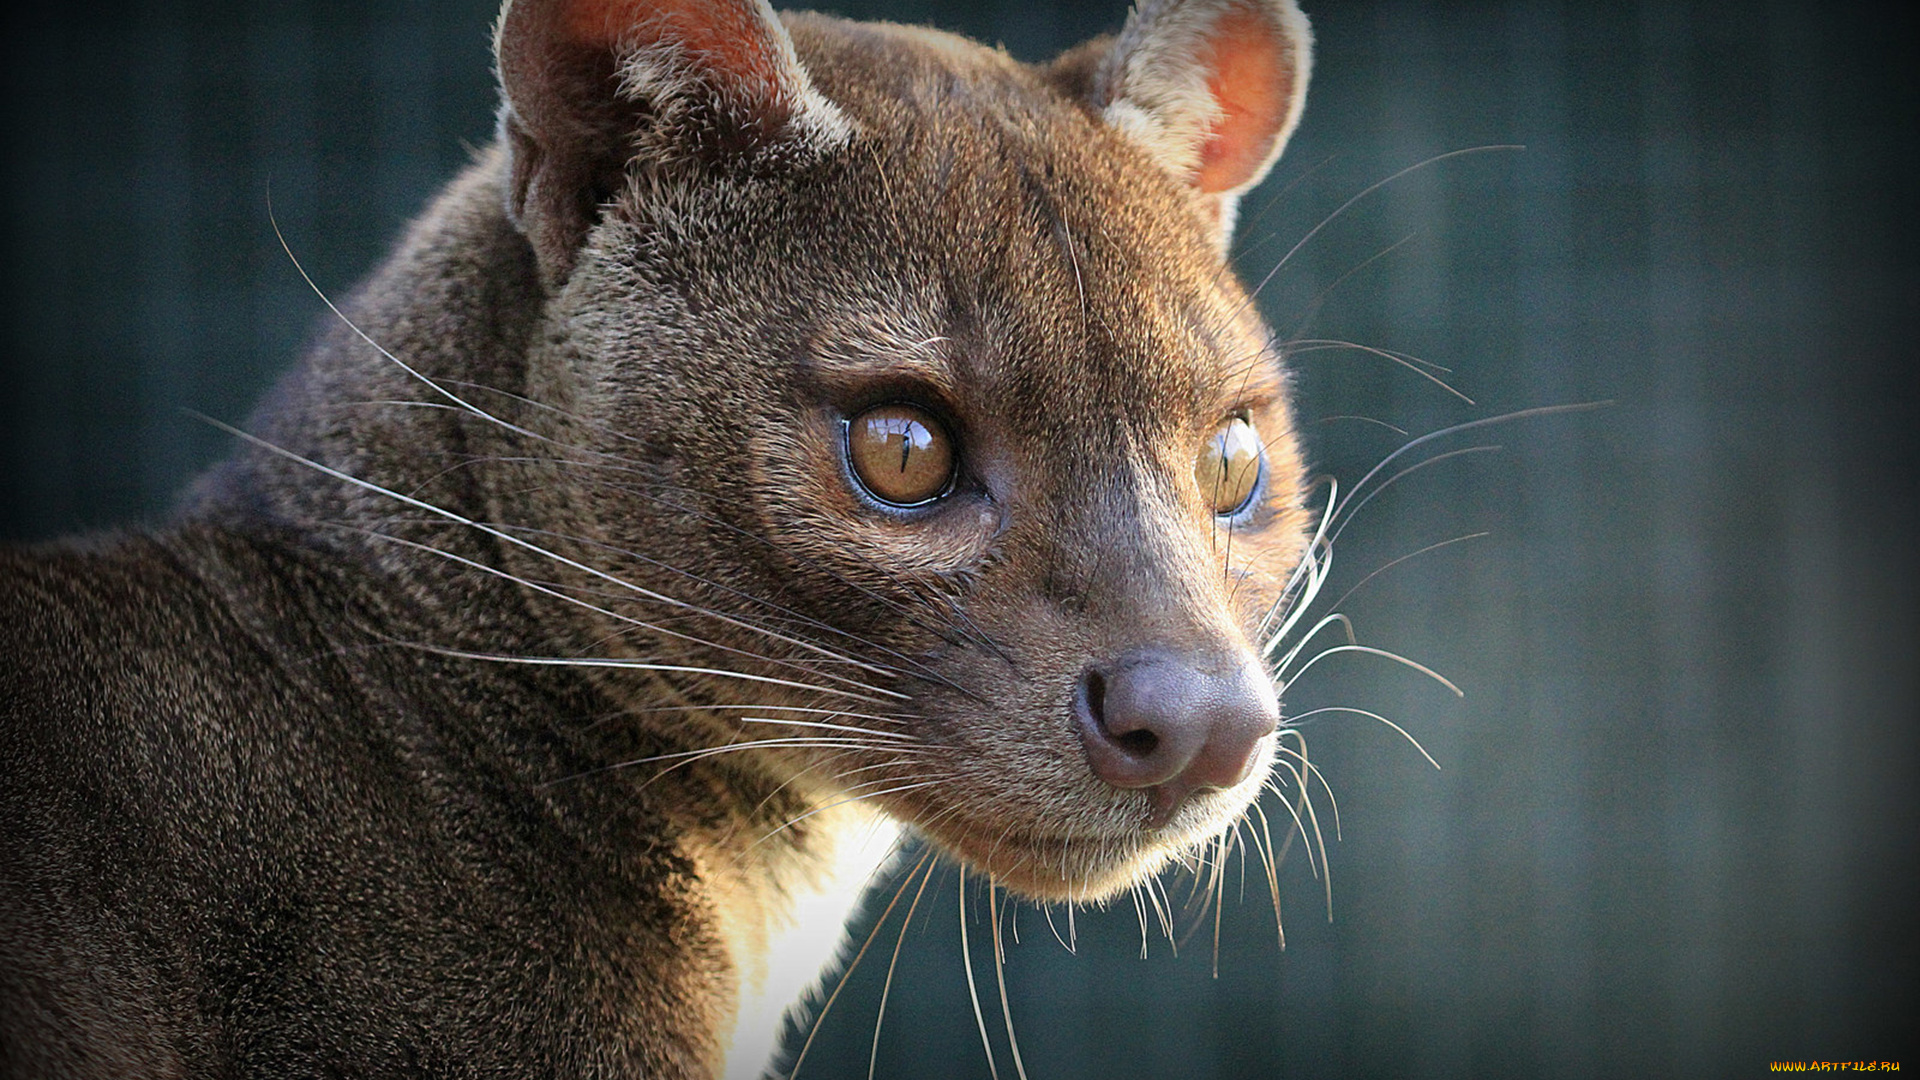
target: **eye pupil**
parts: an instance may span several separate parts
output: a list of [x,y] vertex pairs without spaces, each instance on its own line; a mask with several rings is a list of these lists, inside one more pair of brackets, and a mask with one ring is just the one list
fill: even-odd
[[894,404],[869,409],[849,422],[847,430],[847,455],[855,477],[865,490],[878,500],[892,505],[911,506],[931,501],[949,489],[954,471],[954,453],[950,439],[941,423],[925,411],[910,405]]
[[1204,444],[1196,461],[1195,476],[1205,503],[1213,514],[1223,516],[1238,513],[1250,502],[1259,481],[1261,469],[1261,441],[1251,423],[1242,418],[1236,418],[1221,426]]

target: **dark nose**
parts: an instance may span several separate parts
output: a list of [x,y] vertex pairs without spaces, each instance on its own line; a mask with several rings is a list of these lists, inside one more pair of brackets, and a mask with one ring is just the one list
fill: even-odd
[[1233,786],[1247,777],[1258,742],[1276,729],[1280,710],[1273,683],[1255,656],[1185,656],[1150,650],[1110,665],[1093,665],[1081,677],[1075,703],[1077,724],[1093,774],[1121,789],[1147,789],[1152,803],[1151,825],[1164,825],[1192,791]]

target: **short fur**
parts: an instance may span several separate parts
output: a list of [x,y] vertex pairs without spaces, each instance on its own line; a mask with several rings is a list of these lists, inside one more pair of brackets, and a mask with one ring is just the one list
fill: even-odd
[[[896,820],[1011,890],[1039,898],[1100,901],[1229,826],[1260,789],[1271,740],[1244,781],[1164,807],[1093,776],[1072,725],[1075,685],[1091,662],[1145,648],[1239,663],[1302,555],[1308,521],[1285,379],[1265,328],[1219,254],[1235,196],[1260,178],[1294,124],[1306,75],[1305,22],[1283,0],[1196,0],[1143,5],[1124,32],[1038,68],[934,31],[787,15],[741,0],[672,4],[514,0],[500,20],[501,139],[437,200],[248,426],[252,440],[200,484],[166,527],[0,554],[0,1031],[11,1076],[507,1075],[701,1077],[758,1070],[772,1036],[731,1034],[796,903],[872,866],[853,849]],[[841,456],[843,419],[895,399],[936,413],[962,450],[953,492],[926,509],[893,510],[864,495]],[[1193,476],[1197,450],[1232,417],[1251,419],[1267,444],[1262,498],[1230,522],[1215,516]],[[1222,75],[1218,26],[1276,45]],[[1225,188],[1197,183],[1196,161],[1252,162]],[[1245,121],[1244,100],[1290,103]]]

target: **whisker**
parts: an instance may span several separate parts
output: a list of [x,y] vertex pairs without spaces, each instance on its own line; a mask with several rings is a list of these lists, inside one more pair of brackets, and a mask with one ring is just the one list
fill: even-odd
[[[891,665],[875,665],[814,643],[792,638],[761,628],[762,633],[876,674],[903,675],[943,684],[957,690],[962,689],[918,661],[864,639],[847,631],[780,605],[772,601],[720,583],[690,571],[612,544],[523,526],[501,525],[526,533],[586,545],[639,561],[755,604],[768,608],[807,627],[837,634],[861,645],[890,655],[912,666],[910,670]],[[681,601],[680,605],[696,616],[720,618],[732,622],[733,618]]]
[[[1306,797],[1307,789],[1303,778],[1300,808],[1304,810],[1307,822],[1311,824],[1311,839],[1307,850],[1312,851],[1312,843],[1317,841],[1321,852],[1319,863],[1323,872],[1321,878],[1325,891],[1328,919],[1332,920],[1332,893],[1331,870],[1326,851],[1326,839],[1322,832],[1317,810],[1310,797]],[[1295,752],[1308,775],[1319,776],[1334,809],[1337,834],[1337,802],[1323,775],[1302,754]],[[1300,819],[1296,813],[1296,823]],[[1303,835],[1307,835],[1303,826]]]
[[[847,797],[814,808],[789,820],[756,840],[748,847],[749,851],[782,832],[819,813],[847,804],[887,795],[928,787],[947,782],[945,778],[937,778]],[[900,752],[900,749],[888,747],[888,752]],[[888,783],[894,778],[873,782]]]
[[465,410],[453,405],[443,403],[401,399],[362,399],[358,400],[337,402],[331,407],[340,408],[354,407],[383,408],[413,408],[443,410],[454,412],[465,412]]
[[1355,414],[1336,414],[1318,417],[1313,423],[1318,424],[1327,424],[1340,421],[1359,421],[1376,425],[1403,437],[1410,435],[1407,430],[1377,418]]
[[991,1080],[998,1080],[997,1067],[992,1045],[988,1035],[982,1012],[975,982],[968,935],[966,913],[966,870],[963,864],[959,871],[959,901],[958,908],[963,961],[971,1003],[987,1061]]
[[[462,650],[420,643],[409,643],[409,647],[453,658],[535,666],[624,669],[693,674],[775,685],[876,703],[881,699],[855,692],[751,673],[689,665],[670,664],[617,658],[585,658],[507,655]],[[875,688],[875,692],[905,700],[907,695]]]
[[[1304,742],[1300,742],[1300,749],[1287,749],[1280,751],[1295,758],[1306,771],[1307,777],[1319,780],[1328,798],[1330,812],[1333,818],[1336,839],[1340,838],[1341,830],[1337,797],[1323,772],[1307,756],[1304,751]],[[1303,786],[1303,795],[1310,796],[1310,792]]]
[[[922,895],[933,875],[932,849],[920,864],[926,867],[919,886],[905,916],[890,959],[877,1010],[870,1052],[868,1080],[873,1080],[877,1063],[877,1048],[895,970],[907,931]],[[906,880],[911,880],[911,873]]]
[[1061,936],[1053,920],[1053,905],[1049,903],[1042,906],[1043,915],[1050,931],[1062,948],[1070,954],[1074,953],[1073,945]]
[[814,1017],[807,1036],[788,1073],[788,1080],[794,1080],[822,1024],[842,991],[846,986],[886,920],[894,909],[912,878],[913,874],[930,863],[933,853],[929,850],[905,877],[852,959],[848,963],[820,1010]]
[[[1322,631],[1335,626],[1343,627],[1346,631],[1349,644],[1357,643],[1351,620],[1345,615],[1336,611],[1325,616],[1308,631],[1284,655],[1272,661],[1272,667],[1277,671],[1284,671],[1297,657]],[[1268,646],[1269,650],[1280,643],[1281,639],[1276,637]]]
[[[545,411],[588,428],[602,435],[639,446],[645,446],[644,440],[613,427],[547,403],[493,386],[464,380],[440,379],[443,385],[472,389],[505,397],[517,403]],[[587,450],[585,452],[598,454],[600,452]]]
[[[1213,978],[1218,979],[1222,920],[1224,908],[1225,867],[1229,854],[1227,834],[1223,833],[1216,850],[1216,870],[1214,876],[1216,887],[1211,894],[1213,899],[1213,933],[1211,955],[1211,970]],[[1231,832],[1234,840],[1238,840],[1242,821],[1236,821]],[[1244,903],[1244,874],[1245,856],[1242,850],[1242,877],[1241,881],[1242,901]]]
[[[643,630],[747,658],[820,676],[876,694],[910,701],[908,695],[828,672],[819,671],[796,662],[778,659],[673,630],[655,621],[644,620],[592,604],[551,586],[512,574],[445,550],[398,536],[345,526],[339,526],[377,539],[436,555]],[[778,683],[879,703],[880,699],[871,696],[742,672],[725,672],[733,678]],[[574,658],[539,658],[546,662],[575,666],[642,666],[642,662],[613,658],[598,659]],[[413,647],[473,659],[504,660],[508,657],[462,654],[457,651],[418,643],[406,643]],[[528,657],[521,662],[535,662]]]
[[1294,338],[1283,342],[1281,346],[1289,350],[1289,355],[1329,350],[1359,351],[1392,361],[1398,365],[1415,368],[1420,374],[1449,375],[1455,373],[1453,369],[1417,355],[1403,351],[1379,346],[1371,346],[1344,339],[1322,338]]
[[[1265,639],[1270,631],[1275,640],[1286,637],[1320,590],[1331,565],[1329,533],[1332,527],[1333,511],[1339,492],[1338,480],[1327,478],[1314,483],[1316,487],[1322,484],[1327,488],[1326,505],[1304,550],[1301,558],[1281,590],[1281,594],[1263,615],[1255,632],[1256,640]],[[1273,620],[1284,607],[1289,612],[1277,628],[1273,627]]]
[[[764,626],[644,588],[609,574],[601,573],[600,576],[626,591],[679,609],[696,618],[709,618],[780,641],[875,674],[890,675],[907,674],[900,669],[889,666],[875,666],[818,644],[777,632]],[[503,524],[497,527],[614,551],[678,573],[702,584],[712,584],[704,578],[643,556],[591,540],[528,527]],[[654,629],[689,642],[713,647],[775,663],[792,665],[788,662],[740,650],[691,635],[669,630],[660,624],[625,617],[624,621],[650,629]],[[445,552],[440,553],[485,570],[485,564],[476,563]],[[558,558],[564,558],[536,545],[532,550]],[[501,575],[528,584],[525,580],[508,575]],[[726,589],[736,595],[747,596],[735,590]],[[610,612],[604,612],[617,618],[622,617]],[[863,684],[857,684],[869,689],[877,689]],[[399,542],[412,543],[396,537]]]
[[1004,1023],[1016,1072],[1020,1080],[1027,1080],[1013,1024],[1004,975],[1004,964],[1001,943],[999,907],[996,903],[996,888],[990,879],[987,886],[990,915],[995,941],[994,956],[995,971]]
[[1408,234],[1345,271],[1313,297],[1302,309],[1300,316],[1295,322],[1292,334],[1296,336],[1310,323],[1334,292],[1353,277],[1414,239],[1419,234],[1415,232]]
[[[1275,852],[1268,819],[1256,800],[1250,807],[1259,820],[1259,834],[1254,834],[1254,846],[1259,853],[1263,864],[1275,915],[1277,936],[1279,948],[1284,951],[1286,945],[1281,907],[1281,901],[1277,878],[1279,855]],[[1260,846],[1264,837],[1265,847]]]
[[[1270,788],[1278,795],[1293,821],[1294,828],[1304,837],[1312,836],[1302,815],[1306,808],[1305,785],[1306,781],[1305,774],[1291,763],[1277,763],[1293,776],[1302,793],[1298,800],[1292,799],[1277,787]],[[1305,850],[1311,875],[1318,880],[1324,876],[1318,858],[1309,842]]]
[[916,737],[910,734],[898,732],[882,732],[856,726],[813,721],[756,717],[740,717],[741,723],[804,727],[853,733],[868,736],[906,741],[919,741]]
[[815,715],[824,715],[894,724],[912,721],[924,721],[927,717],[911,714],[872,714],[851,712],[841,709],[757,703],[734,703],[712,704],[687,703],[637,707],[620,710],[616,715],[674,712],[764,711],[801,713]]
[[1421,555],[1465,541],[1491,536],[1491,531],[1480,531],[1438,542],[1401,556],[1381,566],[1367,575],[1341,595],[1342,596],[1329,606],[1338,610],[1358,590],[1376,577],[1398,565]]
[[1442,769],[1439,764],[1417,739],[1399,724],[1377,713],[1354,707],[1328,706],[1314,709],[1291,718],[1291,722],[1295,723],[1318,714],[1329,713],[1344,713],[1360,715],[1379,722],[1391,728],[1406,738],[1425,759],[1437,770]]
[[1492,150],[1517,150],[1523,148],[1516,145],[1487,145],[1456,150],[1436,155],[1402,169],[1370,185],[1349,199],[1330,213],[1298,240],[1248,293],[1248,302],[1252,302],[1274,277],[1306,244],[1353,206],[1382,188],[1409,174],[1449,159]]
[[1144,890],[1148,901],[1153,908],[1157,922],[1170,946],[1176,946],[1171,909],[1171,900],[1165,896],[1164,887],[1159,877],[1147,879]]
[[1145,903],[1141,894],[1141,887],[1139,883],[1135,883],[1130,890],[1139,922],[1141,943],[1140,948],[1140,959],[1145,960],[1148,954],[1148,939]]
[[1071,228],[1064,219],[1058,219],[1065,238],[1064,246],[1069,255],[1076,286],[1083,326],[1088,320],[1088,312],[1087,301],[1078,254],[1072,239]]
[[[1364,475],[1347,497],[1349,500],[1375,476],[1404,455],[1425,444],[1438,439],[1480,428],[1540,416],[1589,411],[1611,406],[1612,400],[1534,407],[1464,422],[1436,430],[1410,440],[1389,454]],[[1337,517],[1344,517],[1344,499],[1331,513]]]
[[[737,537],[783,554],[789,554],[770,539],[737,526],[684,503],[668,499],[651,490],[608,482],[609,486],[694,518]],[[858,592],[865,598],[896,612],[913,624],[935,633],[940,632],[921,622],[915,609],[875,591],[818,562],[808,564],[812,570],[826,575],[839,584]],[[933,609],[942,622],[959,640],[973,643],[1005,662],[1011,663],[997,645],[957,609]],[[899,578],[885,567],[869,563],[866,567],[897,586],[903,585]],[[614,471],[635,472],[629,468]]]
[[[260,448],[366,490],[385,496],[481,532],[632,591],[641,596],[676,607],[692,608],[683,602],[629,583],[604,572],[518,538],[504,531],[332,468],[202,414],[195,414],[201,419]],[[388,537],[394,541],[438,553],[464,564],[516,581],[520,579],[475,561],[397,537]],[[908,696],[858,683],[828,674],[830,678],[856,685],[874,692],[903,699]],[[740,651],[670,631],[663,631],[671,636],[734,652]],[[760,629],[719,614],[708,613],[715,618],[751,631]],[[552,590],[540,588],[544,592],[566,599],[565,595]],[[628,619],[643,626],[641,621]]]
[[594,453],[569,447],[541,434],[511,423],[475,406],[399,358],[365,332],[353,319],[346,315],[314,280],[292,250],[278,223],[269,194],[267,211],[271,228],[283,251],[302,278],[331,312],[358,337],[405,373],[448,400],[454,407],[520,435],[580,452]]
[[1424,363],[1392,350],[1345,341],[1325,339],[1308,339],[1287,343],[1287,355],[1296,357],[1312,352],[1333,349],[1357,351],[1386,359],[1408,370],[1439,387],[1468,405],[1476,404],[1473,399],[1425,368]]
[[1292,676],[1285,679],[1286,684],[1298,679],[1300,675],[1324,658],[1340,653],[1355,652],[1379,656],[1413,669],[1427,676],[1453,692],[1458,697],[1465,697],[1464,692],[1455,684],[1429,667],[1393,652],[1365,645],[1350,644],[1329,647],[1311,657]]
[[1335,528],[1331,541],[1336,542],[1359,511],[1401,479],[1428,467],[1455,458],[1475,454],[1499,452],[1503,447],[1496,445],[1481,445],[1448,451],[1420,461],[1392,475],[1378,484],[1347,512]]
[[860,740],[817,737],[795,737],[784,739],[764,739],[624,760],[535,784],[537,790],[618,770],[665,761],[676,761],[675,765],[649,779],[646,783],[650,784],[668,772],[699,760],[728,753],[773,747],[820,748],[844,747],[883,750],[888,753],[914,754],[928,752],[921,748],[899,747],[870,744]]
[[1231,257],[1229,263],[1242,257],[1250,250],[1265,244],[1281,235],[1283,229],[1277,228],[1268,231],[1257,240],[1246,239],[1251,235],[1250,226],[1266,217],[1284,198],[1302,184],[1338,159],[1338,154],[1330,154],[1292,178],[1265,201],[1257,212],[1243,218],[1240,236],[1230,245]]

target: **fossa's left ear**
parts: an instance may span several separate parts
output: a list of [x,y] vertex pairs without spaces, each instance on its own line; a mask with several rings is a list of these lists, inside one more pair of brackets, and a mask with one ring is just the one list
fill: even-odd
[[564,279],[598,213],[597,205],[621,184],[630,164],[668,169],[698,161],[713,164],[759,157],[791,161],[829,150],[849,139],[853,128],[838,108],[817,92],[768,0],[506,0],[496,31],[494,47],[503,101],[499,126],[511,160],[509,212],[533,245],[549,283]]
[[1143,0],[1095,71],[1092,86],[1093,100],[1106,122],[1144,147],[1165,169],[1195,189],[1203,212],[1215,219],[1222,248],[1231,236],[1239,197],[1264,177],[1300,120],[1310,69],[1311,35],[1307,20],[1292,0]]

